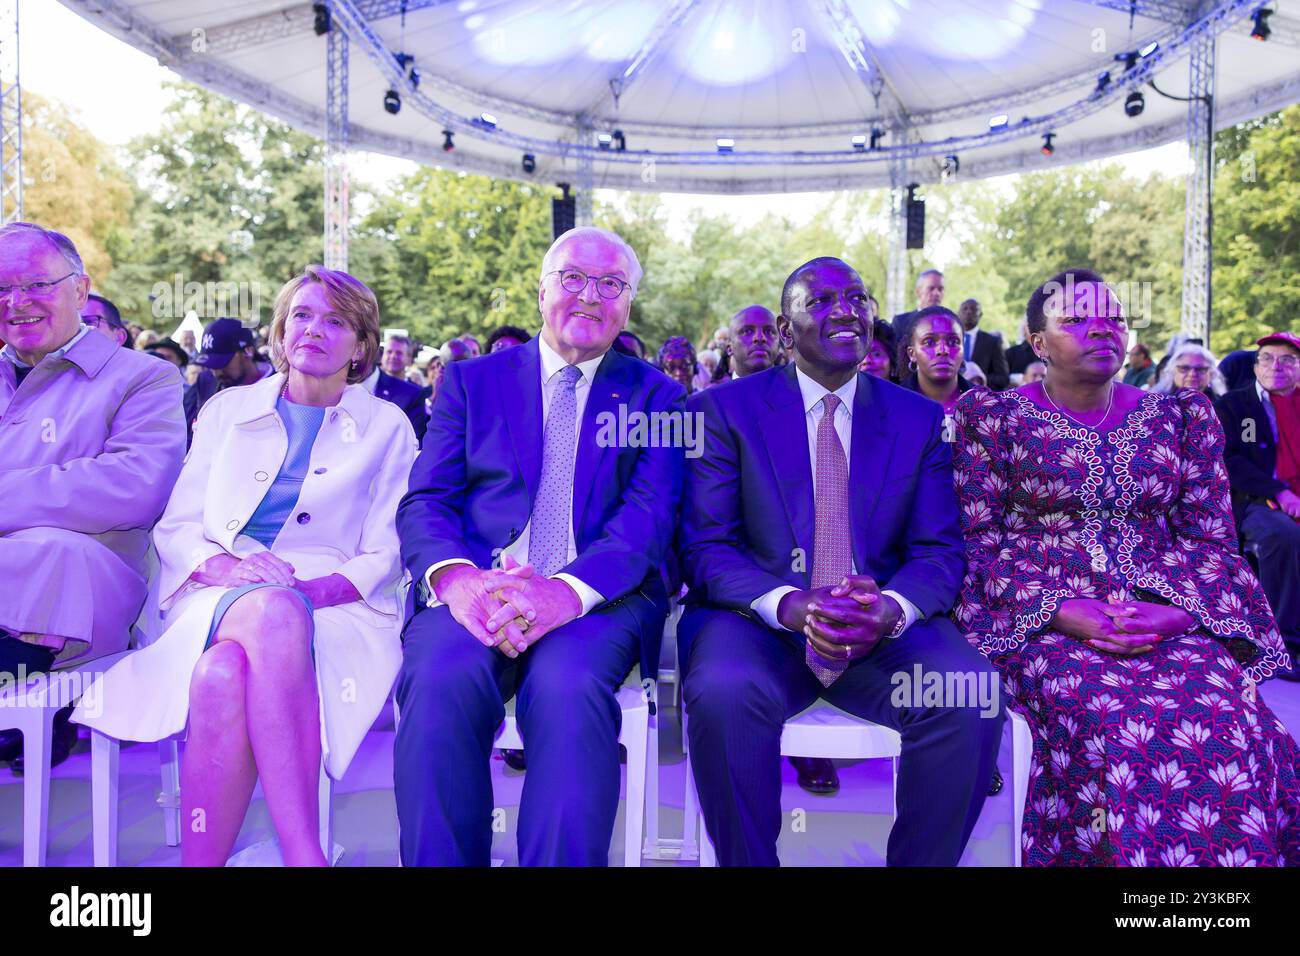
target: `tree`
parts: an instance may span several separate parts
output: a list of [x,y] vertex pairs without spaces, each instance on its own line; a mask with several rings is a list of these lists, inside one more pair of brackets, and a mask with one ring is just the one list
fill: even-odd
[[130,180],[113,155],[112,150],[84,128],[66,106],[24,90],[24,218],[66,234],[73,240],[96,287],[101,287],[113,272],[114,258],[111,250],[128,229],[133,190]]
[[1297,311],[1300,307],[1300,239],[1296,225],[1300,220],[1300,186],[1294,173],[1300,161],[1300,106],[1292,106],[1280,113],[1218,135],[1219,166],[1214,197],[1214,251],[1212,341],[1218,352],[1253,347],[1254,340],[1269,331],[1295,328]]

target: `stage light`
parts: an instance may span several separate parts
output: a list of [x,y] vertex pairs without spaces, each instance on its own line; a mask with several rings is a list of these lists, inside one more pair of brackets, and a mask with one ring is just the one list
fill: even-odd
[[1253,26],[1250,35],[1252,38],[1260,41],[1266,41],[1271,34],[1271,29],[1267,23],[1267,19],[1275,11],[1265,8],[1260,8],[1253,15]]
[[940,171],[941,177],[944,181],[950,180],[958,174],[960,167],[960,161],[958,156],[954,155],[947,155],[943,160]]
[[994,116],[988,121],[989,130],[997,130],[1006,128],[1010,119],[1007,114],[999,114]]
[[1141,55],[1136,51],[1126,51],[1115,55],[1113,60],[1124,64],[1124,72],[1126,73],[1135,68],[1137,61]]
[[413,66],[412,67],[409,72],[409,78],[413,88],[418,88],[421,78],[418,69]]
[[612,143],[612,135],[607,132],[602,132],[597,134],[597,144],[600,149],[605,150],[610,150]]
[[720,137],[716,139],[716,148],[719,153],[730,153],[734,152],[735,142],[734,138],[726,137]]
[[1145,106],[1145,102],[1143,94],[1139,91],[1134,91],[1129,94],[1124,103],[1124,109],[1126,114],[1130,117],[1136,117],[1142,114]]
[[854,149],[858,151],[865,151],[867,143],[867,135],[859,134],[852,137],[851,142]]
[[522,158],[522,166],[523,172],[530,175],[534,173],[536,169],[536,160],[534,154],[524,154]]
[[1043,133],[1043,144],[1040,148],[1040,152],[1046,156],[1054,155],[1055,149],[1053,142],[1056,134],[1052,132]]
[[1104,71],[1098,75],[1094,94],[1099,95],[1105,92],[1110,85],[1111,81],[1111,75],[1109,71]]
[[880,140],[886,135],[886,131],[878,128],[872,128],[870,135],[869,149],[873,151],[880,149]]
[[626,151],[626,139],[623,131],[616,129],[612,134],[614,149],[619,152]]
[[394,89],[389,89],[385,94],[383,100],[384,109],[391,114],[395,115],[398,114],[401,108],[401,100],[399,94]]
[[495,130],[497,126],[497,118],[492,114],[483,111],[479,118],[479,124],[489,130]]
[[1159,41],[1154,41],[1139,50],[1139,55],[1143,58],[1147,58],[1156,52],[1159,48]]
[[317,2],[313,4],[314,18],[313,32],[318,36],[328,33],[331,29],[331,20],[329,10],[325,2]]
[[449,152],[454,149],[453,134],[451,130],[443,129],[442,133],[444,140],[442,148],[445,152]]

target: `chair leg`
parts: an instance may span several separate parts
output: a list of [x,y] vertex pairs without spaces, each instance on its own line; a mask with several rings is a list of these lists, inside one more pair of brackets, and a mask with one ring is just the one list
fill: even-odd
[[[659,849],[659,818],[660,804],[659,781],[659,734],[658,730],[660,713],[648,717],[645,789],[646,789],[644,831],[645,837],[642,856],[655,856]],[[629,752],[629,770],[631,766],[631,756]]]
[[23,866],[28,867],[43,867],[46,863],[48,832],[49,791],[50,785],[53,718],[57,707],[38,707],[33,715],[36,719],[28,721],[22,728],[25,771],[23,786],[24,817]]
[[624,867],[640,867],[642,860],[644,826],[647,796],[649,730],[648,725],[648,709],[643,706],[636,710],[624,713],[626,733],[622,735],[627,753],[626,778]]
[[118,740],[96,731],[92,731],[92,809],[93,859],[95,867],[116,867],[118,862],[119,808],[118,799],[120,744]]
[[166,845],[172,847],[179,846],[181,841],[181,823],[179,763],[177,738],[171,737],[158,742],[161,777],[161,790],[157,802],[163,811]]
[[899,771],[899,757],[895,756],[891,758],[892,777],[891,782],[891,803],[890,807],[891,815],[891,824],[897,820],[898,805],[897,796],[897,790]]
[[1008,711],[1012,729],[1013,759],[1012,775],[1013,784],[1012,865],[1018,867],[1022,865],[1022,836],[1024,809],[1027,798],[1033,746],[1031,731],[1028,722],[1018,714]]
[[333,809],[332,802],[334,782],[327,772],[323,763],[320,769],[318,789],[319,824],[319,833],[322,852],[328,865],[333,865]]
[[697,795],[694,783],[686,730],[687,716],[683,710],[681,716],[684,769],[683,830],[681,859],[699,859],[698,833],[702,825],[698,805]]

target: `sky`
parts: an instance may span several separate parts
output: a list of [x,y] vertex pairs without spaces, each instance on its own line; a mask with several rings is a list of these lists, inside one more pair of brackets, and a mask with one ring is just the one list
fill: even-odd
[[[20,41],[22,87],[73,107],[80,122],[101,140],[118,146],[155,129],[168,98],[162,84],[179,78],[150,57],[97,28],[54,0],[26,0],[21,4]],[[820,203],[809,203],[807,194],[705,196],[677,194],[663,194],[670,233],[685,239],[686,223],[692,210],[724,216],[744,228],[771,212],[800,224]],[[1184,168],[1187,149],[1175,142],[1161,148],[1120,156],[1117,161],[1135,176]],[[349,164],[354,176],[376,188],[415,168],[412,162],[371,153],[354,153]]]

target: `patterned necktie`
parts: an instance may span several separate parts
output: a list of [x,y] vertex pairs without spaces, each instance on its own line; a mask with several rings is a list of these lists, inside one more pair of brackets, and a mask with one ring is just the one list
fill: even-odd
[[[811,584],[814,589],[836,585],[852,570],[849,503],[849,470],[845,453],[834,424],[835,413],[842,401],[832,392],[821,399],[824,410],[816,431],[815,532]],[[808,643],[805,656],[806,663],[825,688],[838,679],[849,666],[848,660],[826,660]]]
[[576,434],[576,384],[580,376],[578,366],[568,365],[558,373],[558,382],[544,427],[542,468],[531,519],[528,556],[536,574],[547,577],[567,563]]

